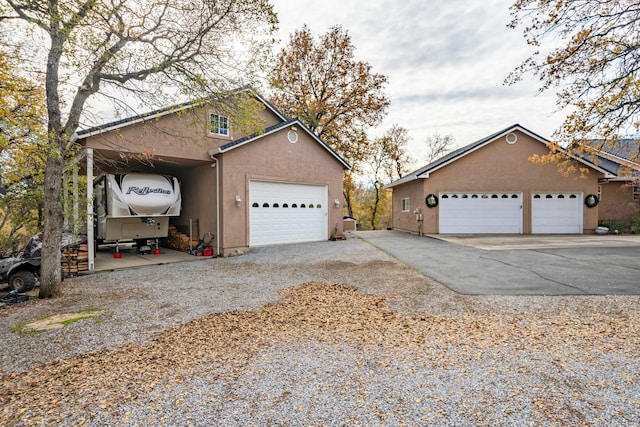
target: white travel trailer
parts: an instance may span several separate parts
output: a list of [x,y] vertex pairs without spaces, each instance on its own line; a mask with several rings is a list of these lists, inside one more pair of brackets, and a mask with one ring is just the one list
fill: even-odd
[[179,216],[181,208],[181,194],[178,180],[174,177],[154,174],[130,173],[126,174],[110,174],[102,175],[94,181],[95,238],[98,242],[128,239],[140,240],[167,237],[170,217]]

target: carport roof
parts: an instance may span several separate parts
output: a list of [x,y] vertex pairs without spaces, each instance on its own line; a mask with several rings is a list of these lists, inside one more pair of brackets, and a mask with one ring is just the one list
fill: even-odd
[[[517,130],[544,144],[551,142],[543,137],[518,124],[514,124],[493,134],[458,149],[395,181],[386,186],[386,188],[391,188],[418,179],[424,179],[429,177],[429,174],[482,147],[511,132]],[[575,158],[579,161],[594,169],[607,175],[611,175],[609,171],[597,166],[583,158]]]

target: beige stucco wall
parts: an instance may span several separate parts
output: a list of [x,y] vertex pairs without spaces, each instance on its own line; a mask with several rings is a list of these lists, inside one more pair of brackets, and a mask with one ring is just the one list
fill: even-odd
[[[342,201],[340,207],[335,207],[332,201],[336,199],[343,201],[343,166],[310,136],[298,129],[299,140],[295,143],[290,143],[287,138],[288,127],[277,132],[223,154],[220,156],[222,160],[221,179],[224,189],[221,194],[222,206],[221,220],[225,254],[249,246],[250,237],[249,222],[249,207],[246,202],[249,198],[249,180],[257,180],[312,184],[328,184],[328,239],[335,226],[342,233]],[[234,201],[236,195],[240,195],[243,202],[239,208]]]
[[[244,136],[230,121],[231,136],[209,135],[209,113],[215,113],[212,108],[202,108],[195,111],[190,110],[174,114],[170,114],[142,123],[126,126],[116,130],[87,138],[83,143],[88,147],[110,152],[112,157],[117,153],[142,153],[159,158],[184,159],[204,161],[210,161],[208,150],[215,148]],[[269,110],[265,109],[259,112],[265,127],[279,123],[280,119]]]
[[632,215],[636,215],[640,213],[640,202],[633,200],[633,186],[625,182],[606,182],[601,184],[601,199],[599,207],[601,220],[621,220],[626,219]]
[[211,232],[216,239],[216,202],[215,193],[216,179],[215,168],[210,167],[210,161],[206,165],[184,169],[180,171],[177,175],[181,183],[182,199],[182,207],[181,216],[172,220],[172,224],[177,226],[180,230],[186,233],[191,227],[194,236],[202,239],[205,233]]
[[[531,198],[533,192],[582,192],[584,196],[588,194],[597,194],[598,180],[603,175],[593,170],[584,179],[577,173],[566,177],[559,173],[555,164],[540,165],[530,161],[529,157],[534,154],[544,155],[547,151],[546,145],[516,130],[518,138],[516,144],[508,144],[504,136],[442,168],[432,172],[428,178],[416,180],[393,188],[393,228],[401,230],[416,232],[418,225],[413,209],[420,208],[424,217],[423,233],[432,234],[438,233],[439,207],[429,209],[424,202],[426,195],[433,193],[437,195],[441,192],[478,192],[489,191],[523,193],[523,234],[531,234]],[[585,233],[593,232],[597,226],[598,216],[598,208],[584,209],[583,225]],[[411,197],[411,212],[401,212],[402,197]]]

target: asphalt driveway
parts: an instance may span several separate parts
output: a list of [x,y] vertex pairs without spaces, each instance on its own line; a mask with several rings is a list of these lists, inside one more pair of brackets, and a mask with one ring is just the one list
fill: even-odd
[[455,236],[422,236],[396,231],[363,231],[356,235],[410,266],[461,294],[482,295],[640,295],[640,236]]

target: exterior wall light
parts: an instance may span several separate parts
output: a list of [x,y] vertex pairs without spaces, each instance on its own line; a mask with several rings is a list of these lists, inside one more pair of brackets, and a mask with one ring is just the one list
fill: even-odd
[[340,207],[340,201],[337,199],[335,199],[334,202],[335,207],[338,208]]
[[235,202],[236,206],[240,206],[242,201],[239,195],[236,195],[235,198]]

